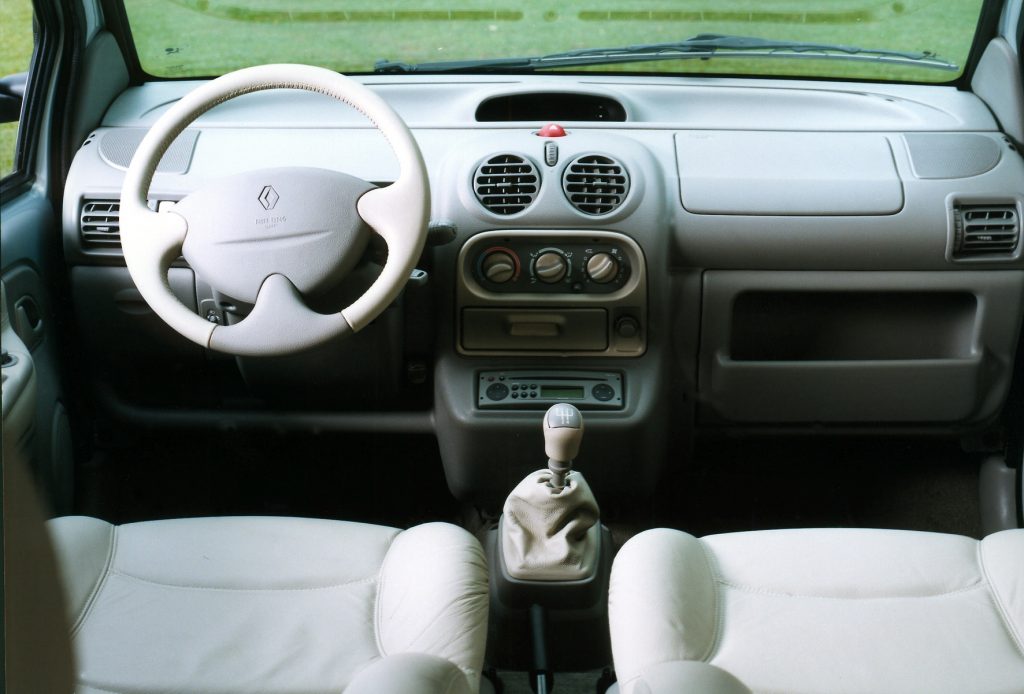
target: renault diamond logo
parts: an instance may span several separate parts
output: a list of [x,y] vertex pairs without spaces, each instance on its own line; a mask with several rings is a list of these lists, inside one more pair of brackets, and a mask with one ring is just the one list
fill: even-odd
[[272,210],[276,205],[280,196],[272,186],[266,185],[262,190],[258,198],[259,201],[265,210]]

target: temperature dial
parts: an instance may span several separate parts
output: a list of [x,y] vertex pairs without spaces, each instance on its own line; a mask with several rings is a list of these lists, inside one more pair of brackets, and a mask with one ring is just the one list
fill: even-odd
[[615,279],[619,273],[620,266],[618,260],[609,253],[601,252],[595,254],[588,259],[586,265],[587,276],[594,282],[600,284],[605,284]]
[[518,269],[518,262],[510,252],[503,250],[493,250],[486,253],[481,263],[481,271],[484,277],[491,282],[498,284],[506,283],[514,278]]
[[564,279],[568,271],[568,262],[565,256],[560,252],[556,250],[545,250],[536,257],[533,266],[533,274],[542,282],[550,284],[556,283]]

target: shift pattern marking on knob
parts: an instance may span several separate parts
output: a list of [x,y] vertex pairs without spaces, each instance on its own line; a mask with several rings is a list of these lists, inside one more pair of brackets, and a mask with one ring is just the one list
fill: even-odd
[[568,262],[564,254],[557,250],[551,249],[547,249],[539,253],[540,254],[534,259],[533,266],[533,275],[542,282],[550,284],[556,283],[565,278],[568,272]]
[[550,407],[545,416],[546,425],[548,429],[563,428],[578,429],[582,428],[582,415],[576,407],[570,404],[560,403]]
[[587,275],[591,281],[602,284],[612,281],[617,277],[620,268],[618,260],[608,253],[604,252],[600,252],[591,256],[586,263],[586,269]]

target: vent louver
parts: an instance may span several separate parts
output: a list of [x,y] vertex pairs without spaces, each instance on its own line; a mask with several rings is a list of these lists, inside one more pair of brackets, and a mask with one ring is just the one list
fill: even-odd
[[955,256],[960,257],[994,254],[1009,254],[1016,250],[1021,237],[1021,221],[1015,205],[960,205],[954,208],[955,242]]
[[563,190],[570,203],[579,211],[589,215],[602,215],[610,213],[619,207],[625,199],[629,190],[629,177],[625,168],[617,161],[608,157],[597,155],[586,155],[573,160],[565,170],[563,177]]
[[511,215],[522,211],[532,204],[539,189],[540,178],[536,168],[529,160],[515,154],[500,154],[492,157],[479,166],[474,176],[474,190],[479,201],[487,210],[500,215]]
[[80,220],[80,227],[81,237],[85,245],[96,246],[111,246],[120,244],[119,224],[119,201],[113,200],[86,200],[83,205]]

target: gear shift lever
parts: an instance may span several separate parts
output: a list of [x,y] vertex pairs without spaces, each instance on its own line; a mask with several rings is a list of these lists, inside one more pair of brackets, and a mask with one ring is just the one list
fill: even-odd
[[553,406],[546,412],[543,423],[543,430],[545,441],[545,452],[548,457],[548,468],[551,473],[550,486],[557,490],[564,488],[567,475],[572,471],[572,463],[579,451],[584,429],[583,418],[578,409],[572,405],[561,403]]
[[579,450],[584,428],[582,415],[573,405],[559,403],[550,408],[542,419],[548,467],[529,474],[510,494],[506,501],[500,527],[503,562],[508,575],[519,580],[546,581],[577,581],[593,575],[597,565],[600,541],[599,508],[587,483],[579,472],[572,469],[572,462]]

